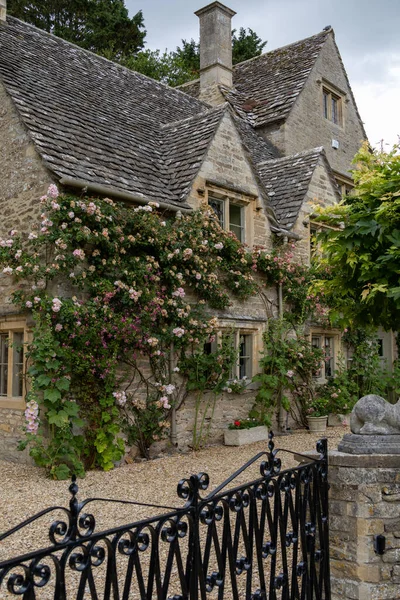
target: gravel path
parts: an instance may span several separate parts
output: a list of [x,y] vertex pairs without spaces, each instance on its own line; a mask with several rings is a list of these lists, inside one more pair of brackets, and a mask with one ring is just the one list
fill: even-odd
[[[179,480],[199,472],[207,472],[210,477],[210,491],[258,452],[266,449],[266,442],[238,447],[212,446],[197,452],[168,456],[152,461],[126,465],[107,473],[96,471],[89,472],[85,479],[80,480],[78,498],[82,500],[89,497],[97,497],[139,501],[173,507],[182,506],[182,501],[176,496],[176,486]],[[0,500],[0,532],[4,532],[43,509],[52,506],[68,506],[69,499],[68,482],[48,480],[43,469],[0,462],[1,483]],[[20,552],[22,541],[24,550],[34,549],[48,544],[48,527],[58,515],[52,512],[24,529],[23,536],[15,534],[0,543],[0,560]],[[148,508],[132,506],[111,506],[97,502],[89,506],[96,518],[96,531],[117,525],[132,522],[143,517],[165,512],[162,508]],[[317,437],[304,430],[287,436],[275,437],[276,447],[296,452],[306,452],[315,448]],[[338,443],[347,429],[342,427],[328,429],[326,436],[330,450],[336,449]],[[296,460],[289,454],[283,454],[282,459],[284,468],[295,466]],[[242,483],[259,474],[255,469],[241,476]]]

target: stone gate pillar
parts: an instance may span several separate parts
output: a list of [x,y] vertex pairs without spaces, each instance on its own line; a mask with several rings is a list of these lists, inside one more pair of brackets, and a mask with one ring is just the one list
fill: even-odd
[[[330,543],[332,600],[391,600],[400,599],[400,454],[378,454],[379,443],[374,449],[367,446],[366,452],[373,450],[372,454],[354,454],[336,451],[330,452],[329,469],[330,495]],[[352,440],[362,435],[347,434],[339,447],[354,451]],[[373,441],[373,436],[365,436],[362,444]],[[400,435],[399,438],[397,451],[400,451]]]

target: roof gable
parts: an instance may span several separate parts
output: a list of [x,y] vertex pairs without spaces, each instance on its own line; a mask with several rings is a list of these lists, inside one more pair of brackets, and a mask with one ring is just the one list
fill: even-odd
[[59,177],[84,179],[91,183],[100,183],[151,198],[163,196],[167,202],[176,200],[176,196],[170,191],[165,172],[160,166],[163,160],[160,125],[190,117],[208,109],[207,105],[179,91],[122,67],[14,18],[7,18],[7,25],[0,27],[0,76],[35,144],[47,166]]
[[[329,29],[308,38],[263,54],[233,66],[233,88],[220,87],[226,99],[235,109],[238,114],[256,128],[273,122],[286,119],[296,99],[300,93],[331,30]],[[181,86],[183,91],[195,97],[199,96],[199,81]]]
[[264,162],[258,165],[259,174],[267,193],[270,202],[277,216],[280,225],[288,229],[292,228],[296,221],[307,192],[316,167],[322,158],[333,188],[337,193],[337,200],[341,200],[339,191],[323,149],[321,147],[289,156]]

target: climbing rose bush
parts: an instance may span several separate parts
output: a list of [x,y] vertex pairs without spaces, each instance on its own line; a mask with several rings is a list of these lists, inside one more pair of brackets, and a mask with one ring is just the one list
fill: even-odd
[[[225,308],[229,303],[229,293],[245,299],[257,290],[251,270],[252,257],[233,234],[223,231],[210,211],[198,211],[178,219],[168,220],[158,212],[157,202],[130,209],[111,200],[59,195],[56,186],[51,186],[41,201],[42,211],[40,223],[25,235],[12,231],[6,240],[0,240],[0,258],[3,273],[17,282],[13,302],[22,310],[31,310],[34,320],[33,341],[28,350],[30,366],[26,416],[26,438],[21,447],[28,445],[38,465],[47,467],[52,477],[68,477],[72,471],[82,475],[85,468],[98,467],[109,470],[124,454],[124,443],[120,435],[120,412],[130,406],[151,413],[150,428],[154,422],[154,436],[159,437],[168,429],[168,415],[178,390],[178,372],[170,369],[170,352],[179,370],[179,356],[185,356],[216,333],[219,321],[207,314],[206,307]],[[187,302],[188,289],[197,298],[196,302]],[[152,443],[151,430],[146,443]],[[147,389],[144,399],[141,391]]]
[[[267,251],[261,247],[251,251],[231,233],[222,230],[212,210],[198,210],[179,218],[167,219],[155,201],[133,209],[106,199],[61,195],[53,184],[40,200],[42,210],[39,223],[26,235],[13,230],[6,239],[0,240],[0,263],[3,274],[13,279],[15,290],[12,300],[22,311],[31,311],[34,321],[33,340],[28,349],[29,364],[27,388],[26,437],[20,448],[28,446],[37,464],[46,467],[53,478],[67,478],[73,472],[81,476],[87,468],[111,469],[124,453],[124,442],[120,434],[122,421],[129,443],[138,443],[143,454],[147,455],[149,444],[167,434],[169,411],[182,400],[182,388],[190,377],[184,366],[200,359],[202,345],[215,335],[219,327],[218,320],[209,314],[209,308],[225,309],[229,304],[231,295],[244,300],[260,290],[260,286],[284,283],[296,313],[304,316],[315,303],[312,297],[307,298],[309,279],[304,267],[296,264],[290,250]],[[221,370],[216,358],[214,366],[217,374]],[[220,376],[222,390],[227,383]]]

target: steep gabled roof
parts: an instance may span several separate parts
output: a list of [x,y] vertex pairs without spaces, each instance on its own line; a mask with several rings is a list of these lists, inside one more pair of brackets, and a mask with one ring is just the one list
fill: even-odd
[[[285,46],[233,66],[233,89],[221,87],[221,91],[240,116],[256,127],[277,121],[285,120],[302,89],[313,67],[321,49],[331,29],[292,44]],[[190,84],[186,84],[180,89],[194,97],[198,97],[200,91],[199,82],[195,81]]]
[[193,117],[166,125],[162,127],[162,140],[163,166],[170,190],[179,200],[183,201],[190,191],[192,182],[200,168],[202,161],[213,138],[222,116],[228,108],[226,104],[209,110]]
[[333,188],[337,193],[337,199],[340,200],[339,190],[328,162],[323,148],[319,147],[290,156],[263,162],[258,165],[258,172],[265,188],[270,202],[274,209],[281,226],[290,229],[295,223],[309,187],[315,169],[321,159],[323,160]]
[[7,24],[0,27],[0,76],[37,148],[50,170],[60,177],[83,179],[91,183],[99,183],[149,198],[156,198],[175,203],[180,195],[173,184],[170,188],[167,171],[163,167],[163,150],[161,125],[191,117],[210,110],[207,105],[179,91],[122,67],[14,18],[8,17]]

